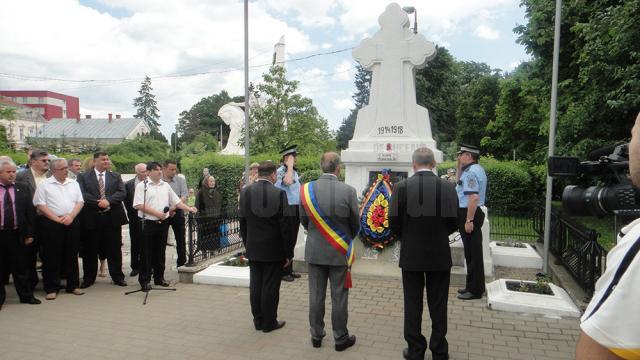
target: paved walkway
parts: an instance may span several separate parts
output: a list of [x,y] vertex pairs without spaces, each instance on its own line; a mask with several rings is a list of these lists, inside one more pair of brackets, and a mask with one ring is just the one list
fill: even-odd
[[[44,303],[36,306],[20,304],[12,284],[6,287],[7,299],[0,313],[0,359],[4,360],[143,359],[155,360],[198,359],[260,360],[265,359],[364,359],[371,360],[402,359],[401,351],[406,345],[403,338],[403,298],[400,280],[390,279],[354,278],[354,288],[350,291],[349,314],[349,331],[357,336],[357,345],[341,353],[335,352],[331,338],[330,301],[327,296],[326,330],[328,334],[321,349],[312,348],[309,337],[308,320],[308,281],[304,276],[298,281],[282,284],[279,312],[279,318],[288,322],[284,328],[267,334],[254,330],[250,311],[248,289],[208,285],[176,284],[177,292],[154,291],[150,294],[148,305],[142,306],[143,292],[125,296],[123,292],[139,288],[136,278],[127,277],[128,288],[110,285],[109,278],[102,278],[81,297],[62,293],[55,301],[45,301],[40,285],[36,295]],[[486,299],[463,302],[455,298],[455,288],[450,288],[448,313],[449,325],[448,339],[451,359],[572,359],[579,330],[577,319],[558,319],[493,311],[486,308]],[[167,247],[167,269],[165,277],[175,283],[177,279],[175,247]],[[123,227],[123,261],[125,274],[129,272],[129,242],[127,228]],[[425,308],[424,334],[429,338],[430,322]]]
[[[102,279],[82,297],[62,293],[55,301],[45,301],[37,306],[18,304],[14,289],[7,287],[8,297],[0,314],[0,358],[4,360],[47,359],[239,359],[401,359],[401,351],[406,346],[402,336],[403,307],[400,281],[356,278],[350,296],[349,330],[358,337],[356,345],[342,353],[335,352],[330,334],[319,349],[312,349],[309,338],[307,314],[308,290],[305,276],[300,280],[282,285],[279,318],[288,322],[283,329],[266,334],[254,331],[249,308],[248,289],[207,285],[176,284],[177,292],[151,292],[148,305],[142,306],[143,294],[123,295],[124,290],[136,290],[135,279],[128,278],[129,288],[116,287]],[[486,308],[485,301],[462,302],[454,298],[455,288],[450,288],[448,332],[451,359],[571,359],[578,333],[578,321],[574,319],[557,319],[492,311]],[[428,339],[430,324],[425,320],[423,328]],[[330,331],[330,313],[325,318]],[[44,299],[40,291],[37,296]]]

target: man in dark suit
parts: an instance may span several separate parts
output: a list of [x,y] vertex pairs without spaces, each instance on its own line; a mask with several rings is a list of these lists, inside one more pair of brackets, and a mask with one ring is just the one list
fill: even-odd
[[273,162],[265,161],[259,164],[258,173],[259,177],[257,182],[243,188],[240,195],[239,211],[241,236],[246,249],[246,256],[249,260],[250,272],[250,301],[255,329],[268,332],[284,327],[285,321],[277,321],[277,311],[279,300],[279,291],[284,267],[289,265],[293,256],[293,245],[288,232],[288,224],[284,216],[284,208],[287,204],[286,193],[273,185],[276,180],[276,168]]
[[[38,149],[32,149],[29,155],[29,166],[25,169],[16,174],[16,182],[25,184],[32,195],[35,194],[38,185],[47,178],[51,176],[49,169],[49,156],[46,151]],[[35,225],[34,241],[27,251],[27,265],[29,276],[29,281],[32,289],[35,288],[39,281],[36,268],[36,265],[41,245],[39,238],[43,236],[39,233],[43,226],[43,216],[36,212]]]
[[120,286],[127,286],[122,269],[122,252],[121,225],[128,223],[122,203],[126,196],[123,182],[119,174],[109,171],[110,162],[108,153],[102,152],[96,152],[93,157],[94,168],[80,175],[77,179],[81,189],[85,203],[82,213],[82,221],[84,228],[88,231],[83,240],[83,280],[80,288],[87,288],[93,285],[97,277],[98,250],[101,243],[106,251],[109,271],[113,284]]
[[141,220],[138,216],[138,210],[133,207],[133,203],[135,191],[137,184],[147,179],[147,171],[145,163],[140,163],[135,166],[136,176],[125,183],[125,189],[126,195],[124,203],[126,209],[129,222],[130,247],[131,251],[131,258],[130,262],[131,270],[130,276],[136,276],[139,274],[140,260],[140,247],[142,236]]
[[[353,187],[339,181],[340,170],[340,157],[335,152],[329,152],[322,155],[321,162],[322,175],[317,180],[305,185],[301,193],[301,204],[300,217],[301,223],[308,232],[305,249],[305,259],[308,264],[309,278],[309,314],[311,338],[313,347],[320,347],[324,335],[324,311],[327,281],[330,282],[332,309],[331,317],[336,351],[342,351],[354,345],[356,341],[355,335],[350,335],[347,328],[348,308],[348,290],[351,286],[349,273],[351,264],[349,260],[353,245],[354,238],[359,231],[359,215],[356,191]],[[323,225],[314,213],[323,214],[328,221]],[[341,237],[340,242],[334,242],[335,237],[326,235],[333,232]],[[317,227],[325,225],[332,231],[322,231]],[[342,247],[343,251],[337,249],[339,243],[344,244],[347,248]],[[315,204],[312,211],[310,204]]]
[[[5,278],[4,270],[8,268],[12,274],[15,287],[21,303],[38,304],[42,302],[34,297],[32,288],[29,282],[27,263],[27,250],[33,243],[35,212],[32,202],[33,195],[25,184],[15,183],[16,175],[16,165],[12,160],[4,158],[0,163],[0,280]],[[4,303],[6,296],[4,284],[0,284],[0,310]]]
[[390,229],[401,240],[401,248],[399,265],[402,269],[405,314],[404,319],[404,336],[408,346],[403,352],[404,359],[423,359],[427,348],[427,341],[421,332],[424,290],[426,284],[427,301],[432,324],[432,330],[429,345],[434,360],[448,359],[448,344],[446,339],[447,325],[447,305],[450,275],[450,271],[452,264],[448,236],[457,229],[456,220],[458,203],[455,189],[451,184],[435,175],[432,171],[436,164],[433,153],[429,148],[424,147],[415,150],[412,157],[414,175],[396,184],[391,197],[389,212]]

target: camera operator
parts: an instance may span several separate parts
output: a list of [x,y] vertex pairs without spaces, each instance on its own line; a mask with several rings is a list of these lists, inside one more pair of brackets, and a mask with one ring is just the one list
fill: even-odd
[[[581,319],[581,331],[576,350],[576,359],[640,359],[640,312],[635,308],[640,302],[640,238],[640,226],[635,223],[622,230],[627,230],[626,234],[610,252],[607,256],[607,268],[596,284],[593,297]],[[640,113],[632,130],[632,137],[629,146],[629,169],[632,182],[636,187],[640,187]]]

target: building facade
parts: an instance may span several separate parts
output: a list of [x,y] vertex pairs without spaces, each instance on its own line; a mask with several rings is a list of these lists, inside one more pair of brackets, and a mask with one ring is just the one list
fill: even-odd
[[13,90],[0,90],[0,95],[16,103],[32,108],[47,120],[55,118],[66,118],[79,119],[80,115],[79,106],[79,98],[67,95],[49,91]]
[[10,108],[15,110],[15,115],[13,119],[0,118],[0,125],[4,126],[6,130],[7,139],[14,148],[19,149],[26,147],[29,138],[37,138],[43,135],[44,126],[46,121],[45,118],[32,108],[12,101],[6,98],[0,97],[0,105],[6,108]]

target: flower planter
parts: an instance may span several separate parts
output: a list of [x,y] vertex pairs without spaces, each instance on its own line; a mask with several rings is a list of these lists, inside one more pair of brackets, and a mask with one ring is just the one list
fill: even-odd
[[493,241],[489,244],[494,266],[499,266],[519,268],[529,268],[542,269],[542,259],[535,249],[529,243],[518,243],[524,245],[524,247],[505,246],[505,242],[499,242]]
[[244,287],[249,287],[249,266],[235,266],[223,265],[227,261],[234,261],[235,257],[213,264],[204,270],[198,273],[193,276],[193,283],[218,285]]
[[552,283],[547,283],[552,294],[540,294],[533,292],[525,292],[509,290],[510,285],[523,283],[530,287],[537,283],[533,281],[523,281],[511,279],[500,279],[487,284],[487,297],[488,307],[494,310],[523,313],[542,314],[542,315],[564,317],[580,317],[580,311],[572,301],[566,291]]

